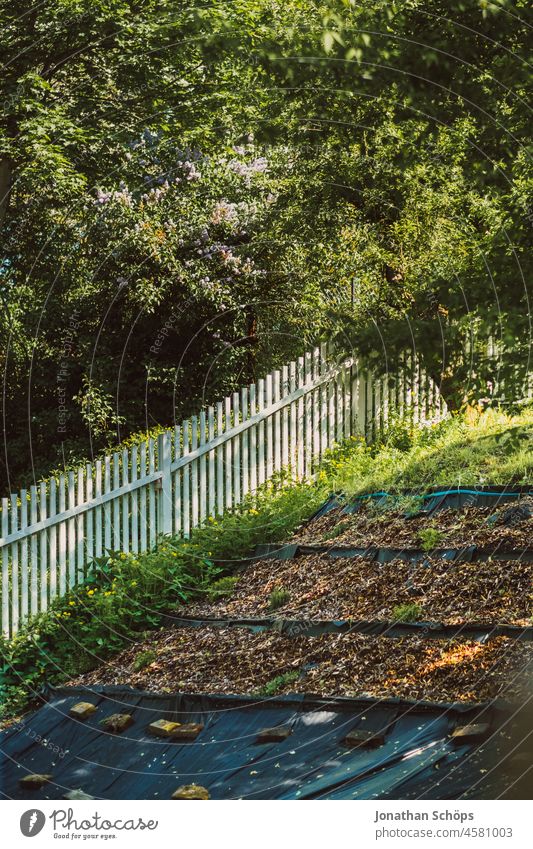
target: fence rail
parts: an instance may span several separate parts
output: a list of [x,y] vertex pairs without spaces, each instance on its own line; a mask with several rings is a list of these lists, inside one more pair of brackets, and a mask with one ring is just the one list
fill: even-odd
[[408,358],[396,376],[378,379],[360,369],[353,357],[333,364],[325,348],[317,349],[235,393],[158,437],[105,457],[1,500],[0,518],[2,578],[2,631],[12,637],[26,618],[46,609],[52,600],[85,579],[89,563],[109,550],[142,553],[152,548],[160,536],[170,534],[188,537],[193,528],[237,505],[283,470],[295,480],[309,478],[317,469],[326,451],[355,434],[372,441],[381,433],[392,415],[410,416],[415,425],[442,417],[446,411],[436,387],[413,358]]

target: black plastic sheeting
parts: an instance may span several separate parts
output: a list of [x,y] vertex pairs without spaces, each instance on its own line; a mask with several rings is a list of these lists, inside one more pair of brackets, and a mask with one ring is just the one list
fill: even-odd
[[426,561],[429,569],[431,565],[430,558],[444,559],[454,563],[463,562],[477,562],[489,560],[533,562],[533,548],[521,549],[506,549],[502,547],[478,547],[474,545],[458,548],[434,548],[430,552],[415,548],[361,547],[346,545],[281,544],[277,543],[269,543],[256,546],[254,554],[242,562],[247,564],[256,560],[272,559],[281,560],[291,560],[296,557],[323,554],[333,558],[359,557],[380,563],[387,563],[397,559],[417,563]]
[[434,487],[424,494],[407,489],[401,493],[390,493],[383,491],[362,495],[349,500],[341,494],[332,494],[320,508],[311,516],[306,525],[339,507],[343,507],[341,513],[346,515],[356,513],[366,501],[370,500],[379,505],[393,508],[396,502],[407,497],[416,499],[416,506],[405,514],[407,518],[425,514],[429,515],[441,509],[462,509],[467,506],[474,507],[493,507],[497,509],[503,505],[533,495],[533,490],[530,485],[508,487],[502,486],[483,486],[472,488],[460,488],[454,489]]
[[[505,728],[510,714],[505,705],[444,705],[396,700],[350,699],[326,699],[290,696],[258,701],[249,697],[151,694],[121,686],[92,689],[59,688],[47,691],[47,702],[37,711],[0,735],[2,761],[0,791],[4,798],[33,800],[65,798],[70,792],[79,790],[98,799],[168,799],[179,785],[195,783],[207,788],[212,799],[427,799],[488,798],[501,790],[501,778],[489,766],[501,760],[499,728]],[[161,718],[173,721],[204,723],[204,729],[193,743],[172,742],[147,735],[147,724]],[[457,726],[475,722],[490,722],[489,738],[480,749],[480,741],[458,744],[449,737]],[[385,743],[375,748],[348,748],[343,742],[346,734],[356,728],[385,733]],[[134,724],[122,734],[104,733],[98,724],[100,719],[117,712],[133,714]],[[260,744],[254,742],[260,729],[290,725],[292,733],[284,742]],[[52,774],[53,780],[36,791],[20,790],[19,779],[30,773]],[[69,708],[80,700],[96,704],[99,710],[85,722],[68,717]]]
[[523,641],[533,641],[533,626],[521,626],[480,622],[471,622],[463,624],[446,625],[437,621],[419,622],[400,622],[388,620],[324,620],[268,618],[201,618],[164,616],[164,623],[179,628],[187,627],[192,628],[213,627],[222,629],[240,627],[246,628],[254,633],[270,630],[276,631],[285,636],[292,637],[302,636],[311,637],[329,633],[340,634],[359,633],[374,636],[387,636],[393,638],[416,636],[433,639],[470,639],[482,642],[499,637],[507,637]]

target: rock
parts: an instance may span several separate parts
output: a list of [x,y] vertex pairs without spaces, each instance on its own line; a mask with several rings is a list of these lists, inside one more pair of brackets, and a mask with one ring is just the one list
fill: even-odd
[[97,707],[93,704],[88,702],[79,702],[72,706],[69,711],[69,715],[74,718],[81,720],[85,720],[86,719],[97,711]]
[[124,714],[116,713],[118,714],[113,714],[101,721],[101,725],[106,730],[115,733],[120,733],[129,727],[133,722],[133,718],[131,714]]
[[375,748],[384,744],[385,742],[385,737],[383,733],[365,729],[356,729],[348,733],[344,739],[345,746],[354,747],[358,747]]
[[49,774],[29,774],[19,780],[19,785],[21,788],[30,790],[37,789],[48,783],[53,779],[53,775]]
[[470,724],[462,726],[457,726],[454,730],[451,735],[452,740],[460,744],[480,741],[486,738],[490,729],[489,723],[479,723],[475,724]]
[[209,792],[205,787],[193,784],[188,785],[183,785],[177,788],[172,795],[171,799],[184,800],[209,800],[210,796]]
[[264,729],[260,731],[256,739],[256,743],[270,743],[281,742],[289,737],[292,733],[292,728],[289,726],[280,726],[278,727]]
[[183,724],[162,719],[154,722],[149,725],[147,730],[152,735],[164,738],[183,740],[194,740],[203,729],[203,724],[197,724],[191,723]]
[[80,789],[75,789],[71,790],[63,796],[64,799],[69,800],[92,800],[96,798],[86,793]]

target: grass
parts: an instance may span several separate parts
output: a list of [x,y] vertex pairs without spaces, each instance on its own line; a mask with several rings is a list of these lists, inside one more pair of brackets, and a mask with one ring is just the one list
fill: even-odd
[[331,470],[334,483],[333,488],[350,496],[382,490],[396,493],[407,488],[421,493],[433,486],[462,486],[488,484],[529,484],[533,477],[533,406],[528,406],[519,413],[507,414],[498,410],[479,411],[470,409],[465,415],[456,415],[436,425],[413,430],[407,425],[396,425],[390,437],[380,445],[366,446],[362,442],[355,444],[350,457]]

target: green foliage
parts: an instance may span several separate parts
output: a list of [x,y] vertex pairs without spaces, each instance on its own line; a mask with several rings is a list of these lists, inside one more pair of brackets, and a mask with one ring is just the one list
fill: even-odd
[[428,527],[420,530],[418,533],[418,537],[422,548],[425,552],[429,552],[438,547],[443,542],[443,534],[441,530],[435,527]]
[[207,596],[209,602],[213,603],[220,599],[232,596],[235,586],[240,579],[236,576],[225,576],[212,583],[209,588]]
[[[0,367],[11,377],[5,391],[6,446],[11,489],[64,463],[74,463],[143,429],[184,417],[283,362],[321,336],[336,334],[340,350],[353,349],[377,372],[394,371],[404,350],[414,347],[452,405],[491,396],[495,361],[487,353],[487,335],[497,331],[503,352],[496,369],[509,386],[526,372],[529,340],[526,281],[531,273],[532,177],[527,106],[529,32],[523,0],[485,4],[443,0],[353,3],[342,0],[191,4],[161,0],[139,4],[126,0],[55,0],[32,8],[25,0],[0,0],[0,45],[6,60],[0,84],[0,223],[2,243],[0,266]],[[20,410],[20,398],[31,380],[31,426]],[[391,445],[404,451],[409,434],[391,433]]]
[[272,612],[282,607],[287,604],[290,599],[290,592],[283,588],[276,588],[270,593],[268,606],[268,610]]
[[300,677],[300,672],[293,670],[280,674],[272,679],[263,687],[256,692],[258,696],[270,697],[275,695],[285,686],[295,681]]
[[391,614],[392,620],[398,622],[411,622],[420,621],[423,615],[423,610],[421,606],[415,603],[406,603],[394,607]]

